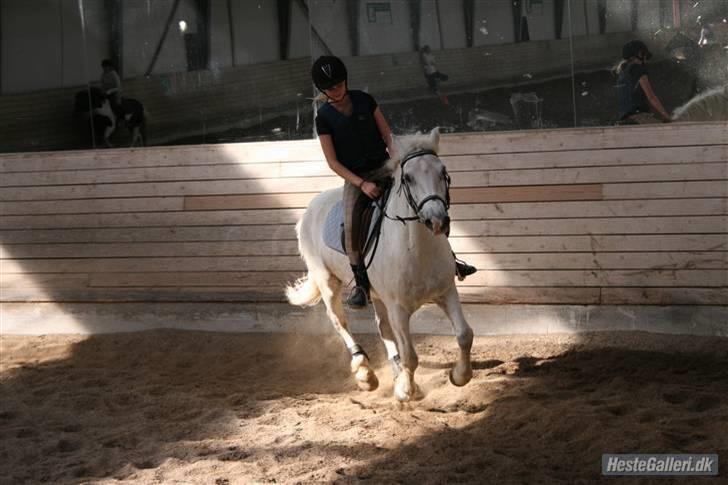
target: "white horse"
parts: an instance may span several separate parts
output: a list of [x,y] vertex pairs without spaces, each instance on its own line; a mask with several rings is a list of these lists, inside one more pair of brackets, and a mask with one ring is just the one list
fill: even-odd
[[[411,339],[409,326],[411,315],[425,303],[437,303],[452,322],[460,350],[458,359],[450,373],[450,381],[459,387],[468,383],[472,376],[470,357],[473,333],[464,317],[454,281],[455,260],[446,236],[449,229],[449,176],[437,154],[440,133],[435,129],[430,134],[413,136],[397,141],[400,158],[389,161],[394,180],[381,229],[381,239],[368,271],[371,287],[371,296],[379,332],[393,369],[395,379],[394,394],[401,402],[413,399],[419,395],[414,379],[418,358]],[[351,281],[353,275],[347,257],[327,247],[322,232],[328,211],[342,196],[342,189],[331,189],[315,197],[296,226],[300,252],[309,272],[286,290],[289,301],[294,305],[311,306],[323,299],[329,318],[352,355],[351,369],[361,390],[375,390],[379,380],[369,365],[368,357],[349,332],[341,298],[342,283]],[[396,216],[413,218],[407,222],[397,221]]]
[[673,121],[728,121],[728,85],[709,90],[694,97],[682,106],[675,110],[672,117]]

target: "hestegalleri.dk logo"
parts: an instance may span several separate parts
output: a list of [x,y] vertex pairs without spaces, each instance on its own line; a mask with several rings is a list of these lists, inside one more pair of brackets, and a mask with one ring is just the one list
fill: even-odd
[[701,475],[718,476],[718,454],[602,454],[602,475],[670,475],[674,476]]

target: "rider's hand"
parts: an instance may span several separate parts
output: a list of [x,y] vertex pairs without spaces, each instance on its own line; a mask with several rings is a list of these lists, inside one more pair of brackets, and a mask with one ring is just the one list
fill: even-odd
[[379,188],[374,182],[365,181],[360,185],[360,190],[371,199],[375,199],[378,198],[381,192]]

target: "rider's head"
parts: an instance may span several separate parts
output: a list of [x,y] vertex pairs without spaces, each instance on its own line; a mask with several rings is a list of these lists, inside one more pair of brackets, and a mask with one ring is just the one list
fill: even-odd
[[317,88],[323,92],[330,90],[342,82],[346,84],[348,77],[347,69],[342,61],[338,57],[332,56],[320,56],[314,63],[311,70],[312,81]]
[[622,49],[622,56],[624,60],[629,60],[635,58],[643,62],[647,61],[653,56],[647,47],[642,41],[638,40],[631,40],[624,45]]

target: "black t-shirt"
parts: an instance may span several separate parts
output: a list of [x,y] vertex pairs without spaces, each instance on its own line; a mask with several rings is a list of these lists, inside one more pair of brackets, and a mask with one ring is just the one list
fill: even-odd
[[646,67],[642,64],[628,64],[619,75],[617,86],[619,90],[619,118],[622,119],[636,113],[650,113],[650,108],[649,103],[645,94],[638,80],[644,75],[648,75]]
[[316,127],[318,135],[331,135],[338,161],[351,171],[357,174],[380,168],[388,158],[387,148],[374,118],[374,113],[378,105],[373,97],[364,92],[350,89],[349,94],[353,107],[351,116],[346,116],[334,108],[330,103],[326,103],[318,109],[316,119]]

